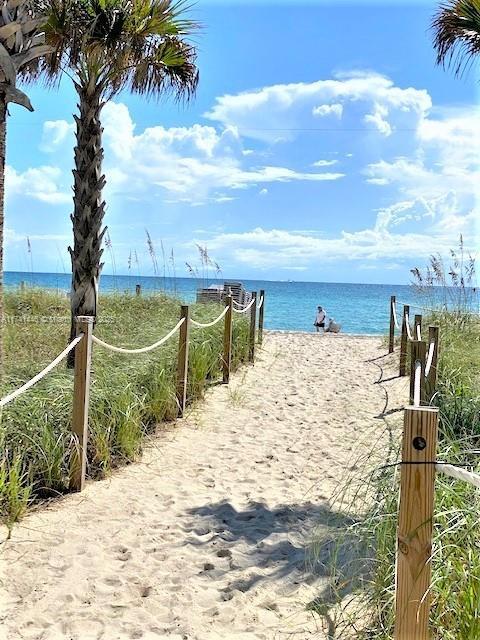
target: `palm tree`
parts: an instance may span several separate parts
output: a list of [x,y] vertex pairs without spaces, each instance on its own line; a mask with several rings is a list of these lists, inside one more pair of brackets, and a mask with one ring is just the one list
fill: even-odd
[[453,67],[455,75],[461,75],[468,70],[480,53],[480,0],[447,0],[440,7],[433,20],[432,25],[434,33],[434,45],[437,55],[437,63],[444,66]]
[[27,95],[17,88],[17,80],[19,76],[32,70],[37,60],[42,56],[51,51],[44,43],[45,38],[39,27],[45,22],[41,14],[43,2],[30,0],[2,0],[0,4],[0,158],[0,374],[2,370],[3,356],[3,345],[1,328],[3,324],[3,264],[5,173],[7,119],[8,113],[8,104],[12,102],[20,105],[33,112],[33,108]]
[[170,0],[51,0],[49,17],[45,28],[47,41],[54,49],[54,53],[46,59],[42,70],[48,81],[56,82],[64,71],[71,75],[78,95],[78,113],[75,117],[76,137],[74,178],[73,247],[69,247],[72,263],[72,288],[71,292],[72,336],[74,335],[74,318],[78,315],[97,316],[98,286],[102,263],[102,240],[106,230],[103,226],[105,203],[101,195],[106,182],[102,169],[103,158],[101,112],[107,101],[124,89],[150,97],[172,94],[178,99],[188,99],[194,95],[198,81],[195,49],[187,40],[197,27],[195,23],[182,17],[186,7],[184,0],[177,2]]

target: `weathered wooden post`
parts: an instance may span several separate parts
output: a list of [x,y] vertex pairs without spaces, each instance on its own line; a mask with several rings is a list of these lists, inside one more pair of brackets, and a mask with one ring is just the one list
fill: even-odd
[[188,371],[189,334],[190,332],[190,317],[189,306],[183,305],[181,308],[181,314],[180,318],[185,320],[180,327],[179,334],[178,363],[177,366],[177,391],[178,413],[179,417],[183,417],[186,405],[187,395]]
[[425,376],[426,354],[426,342],[415,340],[410,343],[410,351],[411,355],[410,362],[410,405],[414,405],[415,387],[415,373],[418,361],[420,364],[420,405],[425,405]]
[[426,377],[426,400],[429,404],[436,392],[437,378],[437,367],[439,351],[439,326],[429,326],[429,351],[433,343],[433,353],[431,361],[430,368]]
[[25,281],[22,280],[20,283],[20,291],[23,292],[25,291]]
[[229,294],[225,300],[225,305],[229,308],[225,316],[223,351],[223,383],[228,385],[230,377],[232,353],[232,339],[233,317],[233,297]]
[[395,640],[429,640],[428,622],[430,607],[431,554],[432,544],[432,525],[434,509],[434,490],[438,421],[438,409],[427,407],[407,407],[405,411],[402,456],[400,493],[397,540],[395,628]]
[[413,333],[414,340],[420,340],[422,339],[421,335],[422,327],[422,315],[418,314],[417,313],[414,317],[414,335]]
[[409,306],[404,304],[403,310],[402,327],[400,349],[400,359],[399,376],[406,376],[407,350],[407,344],[408,338],[406,324],[408,320],[409,312]]
[[264,319],[265,299],[265,290],[261,289],[260,292],[260,300],[263,302],[259,310],[258,333],[258,340],[259,344],[262,344],[263,340]]
[[253,303],[250,312],[250,330],[249,353],[249,361],[253,363],[255,359],[255,351],[256,323],[257,301],[257,292],[252,292]]
[[71,490],[80,491],[84,489],[86,477],[86,467],[87,459],[86,455],[88,439],[88,424],[92,344],[92,337],[94,318],[89,316],[78,316],[76,320],[76,330],[77,336],[83,333],[83,337],[75,348],[74,384],[73,395],[72,426],[72,431],[74,438],[74,450],[71,458],[69,484]]
[[390,317],[389,340],[389,353],[394,353],[395,329],[395,314],[396,296],[391,296],[390,305]]
[[136,284],[136,296],[140,296],[141,294],[141,286],[140,284]]

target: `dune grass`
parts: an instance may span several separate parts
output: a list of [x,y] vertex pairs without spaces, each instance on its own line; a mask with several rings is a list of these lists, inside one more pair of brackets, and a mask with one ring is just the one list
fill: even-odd
[[[174,420],[177,414],[175,384],[178,335],[163,346],[151,353],[131,356],[112,353],[97,347],[93,350],[88,453],[88,477],[103,478],[112,468],[136,460],[146,439],[160,423]],[[8,525],[19,519],[33,500],[63,494],[67,489],[67,477],[72,445],[70,432],[73,383],[73,373],[62,363],[47,378],[5,407],[0,415],[0,516]],[[65,295],[38,289],[21,290],[5,294],[5,372],[1,390],[2,396],[29,380],[66,347],[69,331],[69,302]],[[161,294],[143,297],[126,294],[110,294],[101,297],[99,320],[95,330],[96,335],[109,343],[126,347],[146,346],[163,336],[177,323],[180,316],[180,302]],[[192,403],[202,397],[208,386],[220,379],[222,369],[223,321],[214,327],[203,330],[192,328],[189,363],[188,402]],[[249,322],[237,316],[234,320],[232,367],[237,368],[248,359]],[[192,305],[192,314],[197,320],[205,322],[214,319],[223,308],[218,305]]]
[[[381,457],[373,450],[356,463],[354,473],[345,481],[334,503],[338,509],[349,514],[352,523],[343,531],[338,531],[330,541],[319,537],[314,543],[313,556],[318,560],[326,544],[333,548],[324,567],[332,578],[329,598],[320,597],[310,605],[317,613],[335,620],[335,638],[351,638],[370,640],[386,640],[393,637],[396,534],[400,469],[396,466],[384,466],[400,460],[400,432],[392,434],[390,454]],[[478,534],[479,492],[470,486],[437,473],[436,480],[431,589],[432,603],[430,622],[432,637],[438,640],[473,640],[480,637],[480,538]],[[480,325],[477,315],[441,312],[425,320],[425,324],[437,324],[440,328],[440,350],[438,392],[434,400],[440,411],[440,430],[437,458],[454,464],[470,464],[473,471],[480,471],[479,456],[470,452],[480,448]]]

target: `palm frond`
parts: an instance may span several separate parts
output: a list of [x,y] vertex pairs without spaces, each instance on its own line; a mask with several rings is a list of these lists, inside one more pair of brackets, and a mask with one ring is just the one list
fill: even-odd
[[101,85],[108,99],[123,89],[149,96],[172,94],[178,99],[189,99],[195,92],[198,82],[195,47],[187,40],[197,30],[198,25],[184,16],[190,6],[183,0],[176,2],[168,0],[101,0],[49,0],[50,10],[45,28],[47,40],[54,50],[53,54],[47,58],[41,69],[47,83],[56,82],[63,71],[69,69],[80,78],[82,74]]
[[437,63],[445,67],[453,68],[455,75],[460,76],[464,74],[475,61],[480,52],[480,0],[449,0],[441,5],[432,22],[432,28],[434,32],[434,45],[437,55]]

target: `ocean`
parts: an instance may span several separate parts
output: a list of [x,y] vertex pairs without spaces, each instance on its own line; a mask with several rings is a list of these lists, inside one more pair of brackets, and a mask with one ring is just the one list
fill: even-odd
[[[263,288],[266,292],[265,313],[265,328],[279,330],[312,331],[317,306],[321,305],[326,311],[328,316],[342,325],[342,332],[352,334],[383,334],[388,331],[390,296],[395,294],[399,301],[422,304],[413,287],[406,285],[388,285],[302,282],[284,282],[253,280],[242,280],[246,290],[257,291]],[[202,279],[190,278],[175,278],[102,275],[100,287],[102,292],[134,292],[136,284],[141,284],[143,292],[153,292],[164,291],[176,295],[187,303],[195,300],[195,293],[197,288],[206,284]],[[18,287],[22,281],[28,286],[53,289],[68,292],[70,285],[70,274],[4,272],[4,283],[7,288]],[[214,279],[208,279],[208,285],[218,281]]]

